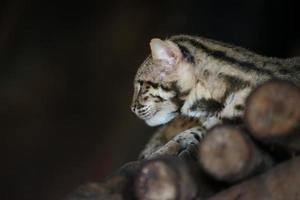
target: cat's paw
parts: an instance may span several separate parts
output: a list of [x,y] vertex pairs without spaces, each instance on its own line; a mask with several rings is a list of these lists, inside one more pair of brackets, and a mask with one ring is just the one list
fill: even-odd
[[195,127],[184,131],[176,136],[171,140],[173,140],[180,144],[182,148],[186,148],[189,145],[193,143],[195,144],[199,143],[199,142],[204,136],[206,132],[204,128],[199,126],[200,127]]
[[150,159],[151,158],[163,155],[175,155],[180,157],[188,152],[192,154],[195,149],[197,149],[197,147],[202,138],[205,136],[206,132],[205,128],[198,126],[200,127],[195,127],[184,131],[180,133],[173,138],[163,146],[161,147],[156,151],[150,155]]

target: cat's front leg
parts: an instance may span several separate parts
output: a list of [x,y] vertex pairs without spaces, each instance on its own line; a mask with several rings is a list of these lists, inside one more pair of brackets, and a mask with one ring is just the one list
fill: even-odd
[[184,131],[178,134],[163,146],[161,147],[149,156],[148,158],[151,158],[163,155],[175,155],[180,157],[185,155],[186,154],[191,154],[197,147],[201,139],[205,136],[206,132],[205,128],[201,126],[197,126]]
[[227,97],[225,102],[224,104],[224,108],[220,113],[220,119],[223,119],[223,121],[230,120],[228,121],[232,120],[234,121],[237,119],[241,120],[244,114],[245,106],[246,97],[247,98],[252,90],[251,88],[246,88],[231,94]]
[[251,88],[245,88],[241,90],[231,94],[227,97],[224,103],[223,109],[218,112],[210,117],[206,117],[202,122],[203,125],[207,130],[219,124],[228,123],[240,123],[242,120],[244,114],[245,104],[246,99],[251,91],[252,91]]

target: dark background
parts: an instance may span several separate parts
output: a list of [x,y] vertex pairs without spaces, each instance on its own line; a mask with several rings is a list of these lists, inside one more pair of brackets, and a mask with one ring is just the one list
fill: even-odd
[[131,113],[129,107],[133,88],[132,83],[136,69],[149,52],[149,40],[153,37],[165,37],[181,33],[203,36],[236,44],[266,55],[284,57],[299,54],[300,35],[299,12],[296,1],[280,0],[227,0],[161,1],[157,0],[149,1],[83,1],[47,1],[33,0],[29,1],[12,0],[0,1],[0,145],[2,154],[1,159],[1,200],[11,199],[50,200],[60,199],[66,194],[85,182],[100,180],[127,161],[134,160],[154,129],[147,127],[144,123]]

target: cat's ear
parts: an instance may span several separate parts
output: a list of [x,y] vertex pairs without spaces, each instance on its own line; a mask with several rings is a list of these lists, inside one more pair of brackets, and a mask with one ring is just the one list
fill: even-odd
[[181,52],[177,45],[171,41],[163,41],[159,39],[155,38],[151,40],[150,45],[152,56],[153,60],[156,61],[162,62],[165,64],[172,65],[176,65],[174,64],[178,63],[181,58]]

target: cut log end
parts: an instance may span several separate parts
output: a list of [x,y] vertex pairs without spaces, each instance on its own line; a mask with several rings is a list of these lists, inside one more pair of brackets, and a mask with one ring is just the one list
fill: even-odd
[[259,87],[250,95],[247,101],[246,106],[245,119],[248,127],[255,137],[260,138],[278,137],[287,135],[294,131],[295,127],[299,125],[300,119],[300,89],[293,84],[286,81],[270,81]]
[[141,167],[138,172],[135,181],[134,185],[135,195],[136,199],[147,200],[177,200],[194,199],[197,194],[197,184],[194,179],[194,174],[191,169],[191,167],[188,163],[184,162],[175,156],[165,156],[146,161]]
[[242,127],[238,127],[227,125],[219,125],[208,132],[207,136],[200,145],[198,155],[199,160],[204,170],[208,173],[213,177],[218,180],[229,182],[234,182],[242,180],[251,175],[257,174],[263,172],[273,166],[273,160],[271,156],[266,152],[254,143]]
[[207,136],[201,144],[199,150],[199,159],[204,169],[213,176],[223,180],[235,175],[235,174],[240,173],[247,163],[250,158],[250,151],[249,146],[246,141],[244,137],[240,134],[239,129],[231,127],[220,126],[214,128],[209,132]]
[[200,161],[205,170],[219,179],[223,179],[231,176],[241,171],[245,166],[250,157],[250,150],[248,145],[244,137],[240,134],[239,129],[231,127],[220,126],[213,129],[209,132],[207,136],[201,144],[199,151]]
[[136,195],[138,199],[152,200],[161,199],[176,199],[178,189],[176,183],[178,182],[176,173],[172,168],[162,161],[157,160],[147,163],[141,170],[137,177],[135,185],[135,189]]

